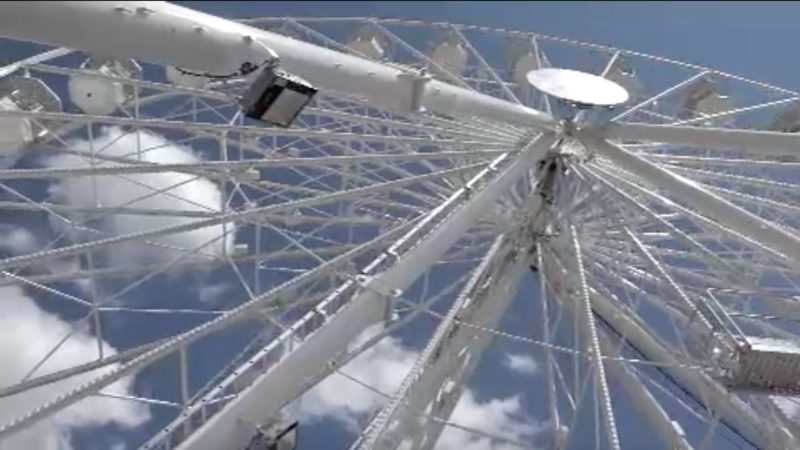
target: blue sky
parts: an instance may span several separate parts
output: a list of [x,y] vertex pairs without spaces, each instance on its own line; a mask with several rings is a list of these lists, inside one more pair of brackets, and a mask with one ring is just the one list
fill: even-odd
[[[756,2],[667,2],[655,3],[617,2],[272,2],[179,2],[189,7],[228,17],[257,16],[359,16],[394,17],[484,25],[493,27],[537,31],[541,33],[606,44],[704,65],[742,76],[790,88],[800,88],[800,62],[790,54],[796,30],[796,18],[800,16],[800,3]],[[498,345],[488,352],[471,382],[478,402],[521,393],[521,409],[532,417],[544,418],[541,374],[530,380],[502,368],[507,353],[528,353],[537,358],[541,356],[525,346],[497,340]],[[522,288],[517,302],[504,321],[504,329],[529,336],[538,330],[537,307],[531,300],[536,296],[536,282],[528,278]],[[342,448],[352,436],[338,421],[328,419],[303,430],[300,450]],[[620,418],[620,425],[631,431],[625,434],[626,448],[640,448],[651,445],[651,435],[637,430],[645,424],[627,406]],[[175,388],[166,383],[153,389],[170,390]],[[417,343],[413,336],[406,336],[405,343]],[[180,288],[168,287],[174,295],[182,292]],[[145,324],[127,324],[128,330]],[[167,288],[154,283],[149,289]],[[205,362],[205,368],[214,367],[213,362]]]

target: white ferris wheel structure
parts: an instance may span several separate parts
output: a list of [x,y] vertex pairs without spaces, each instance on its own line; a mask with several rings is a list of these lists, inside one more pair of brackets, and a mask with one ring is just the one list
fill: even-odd
[[[163,2],[4,2],[0,7],[0,31],[7,61],[0,68],[0,218],[19,218],[48,237],[42,245],[0,254],[0,293],[24,292],[70,312],[70,332],[39,353],[22,376],[0,387],[0,402],[22,399],[12,410],[0,411],[0,447],[80,402],[104,396],[160,408],[149,436],[130,445],[140,449],[232,450],[285,448],[295,427],[290,406],[310,389],[387,336],[426,320],[424,342],[413,366],[356,436],[351,449],[433,449],[444,428],[460,426],[450,416],[489,344],[510,340],[541,354],[543,381],[535,399],[547,410],[547,428],[535,445],[547,448],[626,448],[631,429],[619,418],[625,408],[639,415],[656,449],[715,449],[724,437],[735,448],[800,449],[793,396],[800,394],[800,145],[800,93],[710,69],[653,56],[524,31],[378,18],[250,18],[232,21]],[[217,308],[172,297],[200,276],[233,281],[241,294]],[[115,394],[108,388],[121,380],[147,376],[171,380],[168,389]],[[79,332],[96,344],[92,357],[73,364],[54,364]],[[503,317],[514,301],[532,303],[528,332],[503,330]],[[166,141],[193,149],[200,157],[155,158]],[[533,277],[536,295],[520,296],[519,285]],[[9,61],[13,40],[32,51]],[[474,427],[460,427],[500,443],[505,439]],[[18,341],[0,353],[23,352]],[[125,302],[138,294],[154,301]],[[33,164],[44,156],[59,164]],[[115,151],[123,140],[133,151]]]

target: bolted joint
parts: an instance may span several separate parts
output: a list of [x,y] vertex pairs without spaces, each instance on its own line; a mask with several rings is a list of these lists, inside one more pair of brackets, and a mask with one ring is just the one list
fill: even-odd
[[428,82],[432,79],[432,76],[422,71],[418,73],[407,71],[398,75],[397,78],[401,85],[408,87],[409,91],[408,101],[405,107],[411,112],[420,112],[423,110],[422,103],[426,86]]

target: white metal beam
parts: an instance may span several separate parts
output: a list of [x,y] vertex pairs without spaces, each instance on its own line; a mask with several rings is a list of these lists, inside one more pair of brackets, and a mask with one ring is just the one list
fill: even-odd
[[726,150],[739,150],[753,154],[772,155],[800,156],[800,135],[793,133],[736,129],[714,128],[709,128],[681,125],[663,125],[639,123],[609,123],[602,131],[602,135],[607,138],[642,141],[680,146],[687,146],[699,149]]
[[302,77],[323,90],[338,92],[368,99],[372,104],[405,111],[421,107],[448,115],[458,115],[462,112],[528,127],[553,128],[554,122],[550,116],[530,108],[432,79],[424,79],[408,71],[353,56],[168,3],[144,1],[126,5],[113,1],[85,2],[70,1],[66,2],[6,2],[0,5],[0,36],[84,50],[94,53],[139,59],[153,63],[171,65],[213,74],[228,74],[236,72],[244,62],[260,64],[269,59],[272,51],[278,54],[285,69]]
[[446,160],[453,158],[493,158],[505,152],[502,150],[468,150],[464,151],[454,151],[396,154],[368,154],[349,156],[303,157],[291,158],[269,158],[249,160],[223,161],[211,161],[195,163],[183,163],[163,164],[132,160],[127,160],[131,164],[119,164],[99,165],[88,167],[62,167],[27,169],[7,169],[0,172],[0,180],[44,178],[66,178],[73,177],[174,172],[193,172],[203,170],[212,170],[219,171],[218,177],[236,176],[247,169],[266,168],[345,166],[352,164],[371,164],[415,161]]

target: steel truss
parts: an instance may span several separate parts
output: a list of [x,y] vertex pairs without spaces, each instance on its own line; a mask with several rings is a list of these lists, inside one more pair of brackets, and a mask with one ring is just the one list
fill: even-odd
[[[19,161],[0,171],[0,208],[53,230],[48,242],[36,248],[0,250],[0,291],[56,301],[54,308],[78,308],[80,319],[14,382],[0,388],[0,444],[14,445],[64,410],[89,398],[104,397],[171,410],[169,418],[147,425],[153,433],[140,449],[246,449],[254,435],[292,413],[301,396],[382,340],[425,318],[437,319],[433,331],[395,392],[383,392],[349,374],[348,378],[387,397],[352,443],[352,449],[433,449],[448,426],[484,439],[519,446],[625,448],[638,434],[626,424],[636,410],[665,449],[723,448],[724,443],[774,449],[799,448],[800,433],[787,397],[797,395],[800,240],[797,135],[788,131],[799,93],[663,58],[525,32],[391,19],[259,18],[233,22],[162,2],[128,6],[112,2],[6,3],[0,6],[0,36],[59,47],[0,67],[0,99],[16,99],[13,107],[0,107],[0,125],[31,127],[31,138],[20,135],[27,153],[1,150]],[[526,344],[544,361],[535,401],[544,411],[544,431],[525,442],[451,421],[470,378],[497,339]],[[245,61],[263,61],[269,49],[279,55],[281,66],[321,89],[291,128],[279,129],[245,121],[236,102],[247,80],[234,79],[182,86],[155,72],[165,65],[207,74],[231,73]],[[577,68],[645,89],[615,111],[575,112],[520,81],[518,71],[550,66],[548,54],[570,55]],[[86,80],[124,96],[108,115],[88,111],[71,92],[57,92],[56,102],[33,80]],[[503,316],[515,307],[520,281],[532,270],[537,280],[535,334],[503,330]],[[232,282],[240,299],[212,307],[189,301],[183,286],[208,275]],[[165,395],[110,392],[111,385],[134,376],[156,383],[165,371],[174,374],[173,389]],[[54,369],[47,364],[78,336],[88,337],[98,350],[92,358]],[[99,71],[73,61],[79,51],[146,66],[139,74]],[[121,320],[160,330],[107,353]],[[55,395],[11,415],[2,410],[3,399],[24,400],[35,389],[54,389]],[[637,80],[633,66],[662,68],[663,80]],[[176,145],[191,146],[199,155],[161,160]],[[61,194],[42,199],[33,186],[59,186]],[[168,285],[163,295],[177,302],[148,302],[154,289]],[[55,156],[62,164],[34,165],[27,158]],[[713,109],[729,101],[725,86],[747,103]],[[218,205],[194,194],[193,188],[218,193]],[[121,265],[114,255],[150,255]],[[500,59],[486,51],[499,45],[507,51]],[[108,196],[115,182],[128,192]],[[382,330],[364,339],[362,333],[377,326]]]

